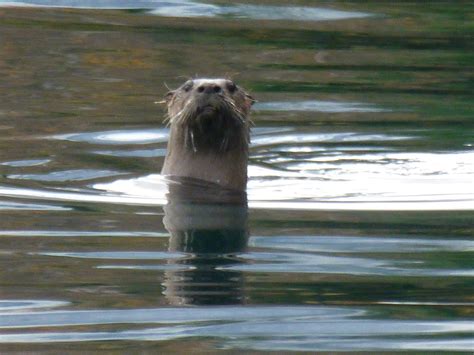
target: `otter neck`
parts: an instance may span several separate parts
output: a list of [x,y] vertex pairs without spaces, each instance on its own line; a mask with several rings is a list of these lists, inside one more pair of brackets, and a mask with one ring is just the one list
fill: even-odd
[[200,152],[210,152],[214,151],[223,153],[235,149],[247,149],[249,141],[249,130],[247,126],[237,121],[227,119],[220,114],[213,116],[203,116],[197,118],[192,122],[181,124],[180,129],[175,133],[183,135],[179,138],[184,141],[184,146],[195,153]]
[[219,131],[200,131],[203,126],[199,126],[172,124],[171,128],[167,154],[162,172],[165,175],[194,178],[217,184],[227,188],[243,191],[246,187],[247,179],[248,147],[248,127],[234,127],[235,130],[223,131],[228,133],[219,133]]

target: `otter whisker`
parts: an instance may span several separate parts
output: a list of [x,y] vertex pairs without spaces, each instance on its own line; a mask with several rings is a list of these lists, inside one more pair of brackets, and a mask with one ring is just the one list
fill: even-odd
[[225,101],[232,107],[232,111],[237,115],[239,120],[243,123],[247,122],[246,121],[246,116],[243,112],[232,100],[228,99]]
[[189,111],[188,107],[191,103],[191,101],[187,101],[184,106],[173,118],[174,119],[176,119],[177,123],[180,124],[186,124],[189,119],[190,115],[191,116],[190,109]]
[[225,97],[223,101],[224,105],[227,105],[226,109],[230,114],[230,115],[243,125],[246,122],[245,117],[242,111],[237,107],[233,101]]
[[254,121],[250,118],[247,118],[247,121],[249,125],[250,126],[254,127],[255,125]]
[[222,151],[226,151],[228,147],[228,136],[226,135],[223,139],[220,145],[220,150]]
[[188,139],[189,141],[188,127],[185,127],[183,131],[184,141],[184,145],[185,147],[189,147],[189,144]]
[[196,153],[197,151],[196,145],[195,144],[194,133],[191,129],[190,134],[191,142],[193,151]]
[[184,140],[184,145],[186,148],[190,148],[195,152],[197,152],[197,148],[195,142],[193,130],[191,127],[185,126],[184,127],[184,132],[183,130]]

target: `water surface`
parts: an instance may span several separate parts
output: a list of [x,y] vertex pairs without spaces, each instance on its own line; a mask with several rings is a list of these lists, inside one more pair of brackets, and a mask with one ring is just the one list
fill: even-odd
[[[0,87],[3,102],[0,106],[0,263],[0,349],[11,352],[161,352],[362,351],[471,352],[473,348],[473,220],[474,198],[473,107],[472,4],[413,2],[386,5],[375,1],[291,2],[291,6],[277,1],[227,3],[219,1],[0,1]],[[163,122],[164,108],[157,104],[169,89],[194,76],[231,76],[260,101],[254,107],[247,203],[222,204],[223,191],[194,191],[191,203],[188,187],[179,185],[170,191],[160,172],[169,131]],[[217,197],[212,201],[202,201],[200,193]]]

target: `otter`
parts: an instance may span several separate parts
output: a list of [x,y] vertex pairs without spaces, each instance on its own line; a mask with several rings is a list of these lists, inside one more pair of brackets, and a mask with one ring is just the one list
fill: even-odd
[[195,179],[218,185],[231,190],[245,191],[247,182],[247,169],[251,122],[249,118],[250,109],[255,100],[240,87],[230,80],[226,79],[212,79],[203,78],[189,80],[177,89],[167,93],[164,100],[167,105],[170,130],[167,152],[162,171],[162,175],[174,177]]

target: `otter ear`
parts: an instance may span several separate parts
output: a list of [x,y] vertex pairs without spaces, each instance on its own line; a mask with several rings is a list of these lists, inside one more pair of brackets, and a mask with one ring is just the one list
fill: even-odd
[[255,99],[250,95],[246,93],[245,94],[245,105],[247,109],[247,111],[250,111],[251,106],[258,101]]
[[257,100],[250,95],[249,94],[245,94],[246,100],[250,102],[250,106],[259,101],[257,101]]
[[156,104],[166,104],[168,105],[174,96],[175,95],[175,91],[170,91],[164,96],[164,100],[158,101],[153,102]]
[[169,91],[165,96],[164,98],[164,102],[168,104],[172,99],[174,96],[176,92],[174,89],[173,91]]

